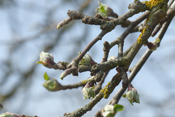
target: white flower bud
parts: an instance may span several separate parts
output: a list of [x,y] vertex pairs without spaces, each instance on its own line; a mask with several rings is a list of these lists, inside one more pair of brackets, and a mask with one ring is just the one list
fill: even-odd
[[126,96],[130,103],[133,105],[134,102],[139,103],[140,103],[139,98],[139,94],[138,94],[136,89],[131,85],[128,87],[128,90],[126,94]]
[[88,82],[87,82],[85,86],[84,86],[82,90],[84,98],[84,100],[87,99],[91,99],[95,97],[94,87],[93,87],[95,83],[96,82],[90,81]]
[[51,66],[53,66],[55,64],[54,59],[52,55],[53,54],[46,53],[42,51],[40,54],[40,61],[37,62],[37,64],[41,63],[42,65],[46,67],[51,68]]
[[104,117],[114,117],[115,116],[114,112],[115,114],[114,110],[114,106],[112,105],[106,105],[103,110],[102,113]]
[[86,88],[85,86],[82,91],[83,92],[84,100],[87,99],[91,99],[95,97],[95,93],[92,87]]
[[119,104],[114,104],[116,105],[106,105],[102,111],[102,115],[105,117],[114,117],[115,116],[117,112],[122,111],[124,110],[124,106]]

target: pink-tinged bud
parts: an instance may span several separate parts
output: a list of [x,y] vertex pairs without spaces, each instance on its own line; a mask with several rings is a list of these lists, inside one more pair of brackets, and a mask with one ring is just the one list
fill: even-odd
[[127,90],[126,96],[130,103],[133,105],[134,102],[139,103],[140,103],[139,99],[139,95],[136,89],[130,84],[128,87],[128,92]]
[[94,88],[93,85],[94,87],[94,82],[90,81],[87,83],[86,84],[82,90],[83,94],[84,100],[87,99],[93,99],[95,96]]
[[53,68],[51,67],[56,64],[54,61],[54,59],[52,55],[53,54],[46,53],[42,51],[40,54],[40,61],[37,62],[38,65],[40,63],[44,66],[49,68]]

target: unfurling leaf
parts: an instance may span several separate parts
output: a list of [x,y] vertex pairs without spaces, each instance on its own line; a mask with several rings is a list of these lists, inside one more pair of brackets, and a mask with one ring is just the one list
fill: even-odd
[[45,71],[44,76],[44,78],[46,81],[49,80],[49,77]]
[[52,91],[59,91],[62,87],[62,86],[56,79],[50,78],[49,79],[45,81],[43,85],[47,90]]
[[102,17],[107,17],[108,15],[108,6],[99,2],[99,6],[96,10],[96,13],[100,14]]
[[123,111],[124,110],[124,106],[119,104],[115,104],[114,106],[114,110],[115,112],[119,111]]

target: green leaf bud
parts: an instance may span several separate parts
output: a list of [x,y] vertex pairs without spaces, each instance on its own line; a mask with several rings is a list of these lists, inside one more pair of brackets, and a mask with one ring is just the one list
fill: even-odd
[[45,72],[44,77],[45,81],[46,80],[43,85],[47,90],[52,91],[57,91],[61,89],[62,87],[62,86],[57,80],[53,78],[49,78],[49,77]]
[[99,6],[96,10],[96,12],[102,16],[103,17],[107,17],[108,15],[108,6],[104,4],[100,3],[100,0],[99,2]]

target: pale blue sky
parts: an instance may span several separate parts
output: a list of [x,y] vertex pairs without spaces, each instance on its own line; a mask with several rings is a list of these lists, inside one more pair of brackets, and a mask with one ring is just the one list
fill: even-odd
[[[135,104],[132,107],[126,99],[122,98],[119,103],[125,106],[125,110],[118,113],[118,116],[124,115],[134,117],[155,117],[157,112],[161,112],[161,108],[155,108],[150,103],[155,101],[160,104],[162,100],[164,101],[173,95],[175,95],[175,88],[174,84],[175,80],[175,62],[174,60],[175,56],[174,52],[175,48],[174,32],[175,28],[174,29],[175,22],[173,20],[160,46],[150,57],[144,66],[132,82],[133,86],[137,89],[140,95],[140,104]],[[8,100],[4,105],[4,110],[0,112],[12,112],[20,114],[32,115],[36,115],[40,117],[56,117],[61,116],[66,112],[72,112],[88,103],[91,100],[83,100],[83,96],[81,92],[81,88],[77,89],[55,92],[48,92],[42,85],[44,82],[43,76],[44,72],[47,72],[49,76],[56,78],[62,84],[72,84],[80,81],[85,78],[89,77],[89,73],[81,73],[78,77],[68,76],[62,81],[59,77],[62,71],[57,71],[45,68],[41,65],[37,65],[37,68],[33,76],[31,77],[32,83],[28,88],[22,88],[18,90],[13,99]],[[0,22],[1,27],[0,30],[1,33],[0,38],[0,50],[1,54],[0,59],[0,64],[7,60],[9,55],[11,44],[15,44],[18,39],[22,39],[33,35],[42,30],[42,26],[47,19],[43,16],[50,8],[55,7],[56,11],[51,16],[53,24],[59,22],[67,17],[67,10],[79,10],[76,2],[71,5],[67,3],[59,6],[60,1],[38,0],[39,1],[29,0],[24,1],[20,0],[16,0],[19,6],[10,8],[0,8],[0,15],[1,17]],[[12,56],[14,69],[18,71],[27,71],[35,63],[39,60],[39,55],[46,43],[52,43],[52,39],[46,36],[38,36],[35,40],[31,40],[20,45],[20,49],[16,49]],[[87,38],[80,51],[82,51],[89,42],[96,37],[100,30],[100,26],[90,26],[82,24],[80,20],[77,20],[73,30],[68,30],[66,34],[62,36],[61,44],[59,44],[50,52],[54,57],[55,61],[62,61],[66,59],[70,53],[74,50],[70,40],[80,36],[82,32],[81,28],[87,27],[90,31]],[[89,52],[96,62],[100,62],[103,55],[102,49],[104,40],[110,42],[118,37],[125,29],[118,25],[113,31],[104,36],[104,38],[95,45]],[[134,1],[122,0],[122,5],[120,0],[101,1],[110,6],[116,12],[121,15],[128,11],[127,7],[129,3]],[[91,112],[87,112],[83,117],[92,117],[99,109],[103,108],[106,104],[113,96],[121,86],[120,84],[110,96],[108,99],[103,99],[95,106]],[[1,89],[0,94],[6,93],[20,78],[18,72],[16,72],[11,74],[10,78],[8,78],[8,84],[0,86]],[[127,49],[137,38],[140,33],[135,33],[130,35],[126,38],[124,48]],[[173,112],[175,105],[174,103],[169,104],[168,103],[162,108],[168,117],[175,115]],[[17,24],[13,24],[17,30],[15,34],[11,26],[10,28],[9,16],[7,12],[14,12],[16,16]],[[98,6],[98,2],[94,0],[90,5],[91,9],[84,12],[85,14],[94,15],[95,8]],[[138,61],[146,50],[148,47],[143,47],[138,54],[131,65],[132,66]],[[112,70],[107,77],[103,86],[109,82],[116,71]],[[110,55],[117,55],[117,47],[115,47],[110,51]],[[0,67],[0,82],[3,72],[4,67]],[[50,31],[57,33],[60,30],[54,29]],[[141,14],[129,19],[133,20]],[[33,8],[33,12],[29,11]],[[39,6],[38,10],[36,6]],[[151,38],[152,41],[155,38]]]

